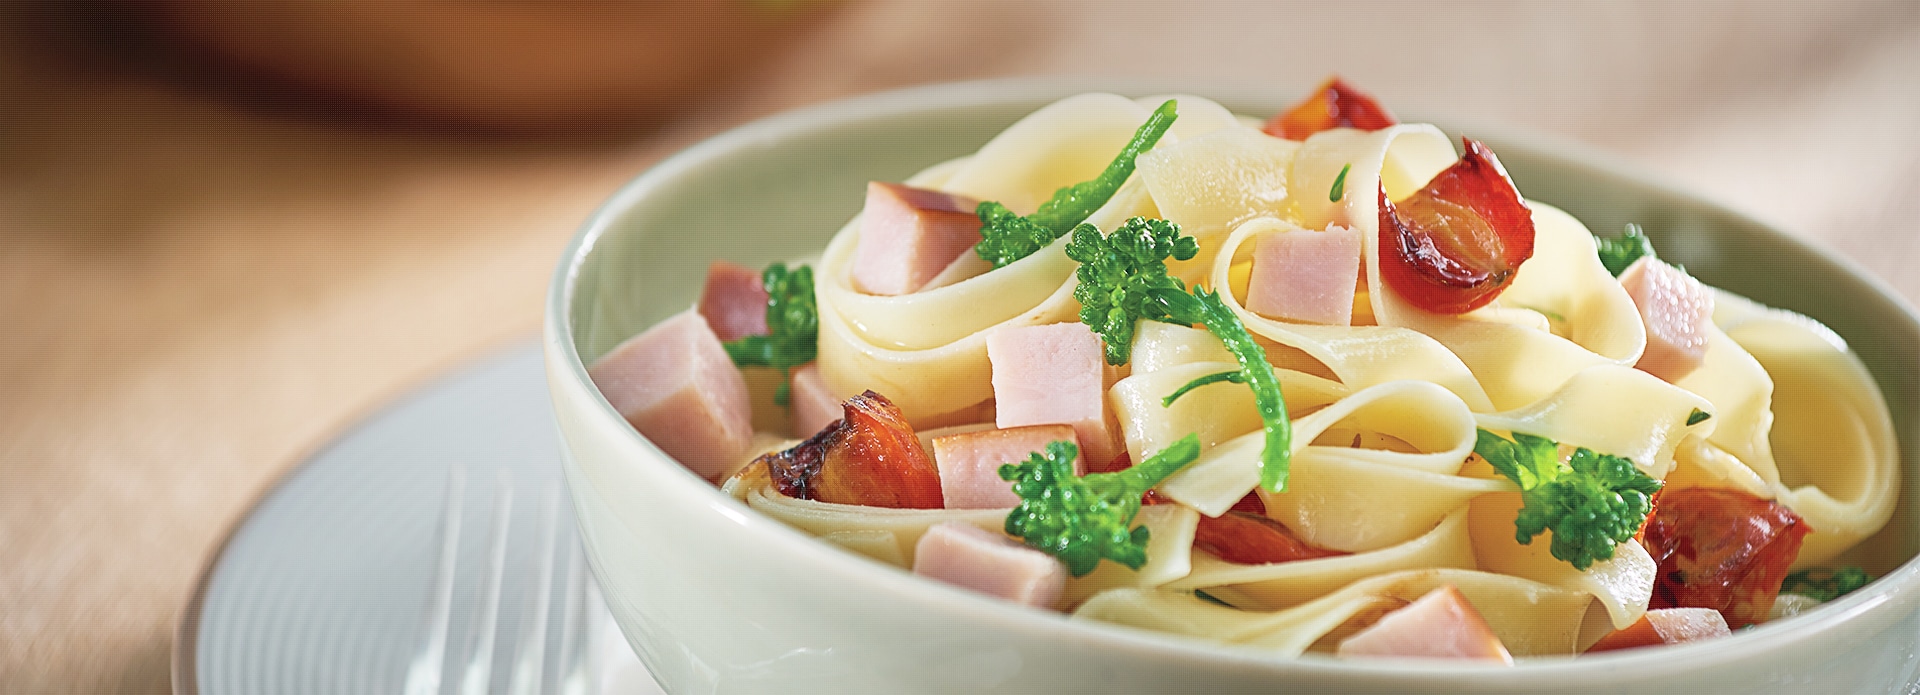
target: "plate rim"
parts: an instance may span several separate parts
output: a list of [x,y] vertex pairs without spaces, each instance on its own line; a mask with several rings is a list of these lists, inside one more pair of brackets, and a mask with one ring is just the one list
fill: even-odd
[[474,372],[479,365],[526,351],[542,352],[538,333],[517,330],[508,336],[489,338],[475,347],[462,350],[381,390],[378,396],[355,406],[348,415],[340,418],[312,440],[300,446],[286,460],[291,460],[251,497],[238,515],[229,522],[196,573],[191,591],[173,628],[170,652],[170,686],[174,695],[198,695],[198,639],[206,600],[213,576],[239,531],[258,515],[260,507],[315,461],[350,436],[404,406],[415,397]]

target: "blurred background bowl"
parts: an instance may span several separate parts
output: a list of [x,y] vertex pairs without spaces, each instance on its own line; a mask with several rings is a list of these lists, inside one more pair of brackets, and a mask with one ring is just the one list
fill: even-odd
[[[1512,669],[1361,664],[1324,658],[1272,659],[1249,650],[1070,620],[929,582],[833,547],[751,511],[668,458],[629,426],[596,391],[582,366],[650,324],[690,306],[711,258],[756,264],[814,254],[859,208],[867,180],[899,180],[930,164],[972,152],[1001,129],[1041,105],[1075,92],[1101,90],[1138,95],[1179,91],[1166,85],[1104,85],[1026,80],[965,83],[888,93],[810,108],[744,126],[682,152],[643,174],[592,216],[564,256],[550,286],[544,337],[549,382],[565,447],[566,473],[593,568],[625,635],[661,683],[673,692],[831,692],[1268,691],[1283,686],[1305,692],[1774,692],[1887,692],[1915,679],[1920,645],[1920,568],[1908,562],[1920,545],[1911,511],[1920,491],[1920,320],[1889,289],[1847,262],[1769,226],[1623,170],[1592,154],[1490,128],[1473,131],[1497,150],[1525,195],[1569,210],[1595,230],[1645,221],[1671,257],[1717,286],[1821,319],[1850,341],[1889,399],[1905,470],[1900,507],[1890,525],[1862,547],[1891,572],[1871,586],[1815,611],[1708,643],[1566,660],[1541,660]],[[1236,112],[1266,116],[1289,103],[1299,90],[1227,94],[1208,92]]]
[[617,125],[668,115],[788,43],[831,3],[809,0],[159,0],[144,8],[192,48],[261,81],[443,122],[459,123],[491,130],[538,132]]

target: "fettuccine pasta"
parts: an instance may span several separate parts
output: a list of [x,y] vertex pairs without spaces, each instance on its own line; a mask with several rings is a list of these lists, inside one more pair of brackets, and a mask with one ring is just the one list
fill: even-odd
[[[1815,321],[1704,287],[1698,325],[1662,323],[1689,307],[1634,283],[1669,282],[1668,295],[1699,284],[1651,256],[1623,270],[1608,267],[1612,244],[1557,207],[1512,195],[1529,222],[1522,241],[1472,225],[1497,223],[1483,199],[1448,198],[1443,179],[1479,165],[1507,175],[1428,124],[1339,122],[1295,138],[1300,110],[1262,127],[1198,96],[1130,98],[1088,93],[1037,110],[967,157],[933,166],[897,188],[871,188],[867,212],[835,234],[812,271],[818,359],[791,379],[791,418],[800,424],[811,402],[829,406],[820,420],[729,450],[727,489],[752,509],[871,559],[978,588],[1018,574],[991,564],[977,585],[927,568],[982,533],[1009,544],[979,557],[1041,555],[1009,538],[1040,497],[1008,481],[1029,452],[1041,463],[1049,450],[993,437],[1044,436],[1068,442],[1076,470],[1109,475],[1197,446],[1172,474],[1156,481],[1131,524],[1137,567],[1110,553],[1049,591],[1015,598],[1088,620],[1168,632],[1289,656],[1312,652],[1362,653],[1366,633],[1402,630],[1444,586],[1512,656],[1574,655],[1667,609],[1715,609],[1735,628],[1765,613],[1788,570],[1826,565],[1888,523],[1899,481],[1889,413],[1870,375],[1839,338]],[[1160,222],[1193,241],[1191,252],[1160,253],[1178,296],[1218,302],[1267,364],[1254,366],[1215,323],[1185,323],[1148,311],[1118,343],[1083,311],[1088,263],[1076,225],[1110,236]],[[909,291],[874,291],[874,263],[925,264],[941,224],[972,234],[992,201],[1044,230],[1060,209],[1055,192],[1104,175],[1116,176],[1092,208],[1009,262],[990,261],[984,245],[934,259]],[[1588,460],[1623,461],[1612,476],[1647,502],[1607,539],[1578,555],[1570,515],[1526,533],[1553,476],[1588,475]],[[1326,320],[1271,308],[1311,257],[1278,254],[1357,237]],[[1724,528],[1698,521],[1719,514],[1771,520],[1779,531],[1726,558],[1730,599],[1673,572]],[[1486,272],[1463,311],[1396,284],[1404,267]],[[884,485],[931,485],[932,503],[848,503],[878,486],[862,472],[912,464],[931,472],[886,473]],[[1114,157],[1147,130],[1170,99],[1178,118],[1133,159]],[[1277,422],[1248,380],[1269,367],[1285,405]],[[1055,372],[1085,344],[1105,361],[1072,379]],[[1548,459],[1543,478],[1517,468],[1508,450]],[[906,213],[878,211],[876,194],[910,201]],[[921,435],[877,445],[885,424]],[[891,219],[907,219],[899,242],[880,238]],[[1250,537],[1296,549],[1278,560]],[[1077,561],[1026,532],[1026,545]],[[869,404],[879,425],[861,423],[857,402]]]

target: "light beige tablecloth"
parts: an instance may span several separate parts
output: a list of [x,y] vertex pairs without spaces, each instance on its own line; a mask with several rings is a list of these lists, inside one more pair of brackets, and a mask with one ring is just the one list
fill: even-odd
[[252,499],[312,447],[410,385],[537,327],[546,276],[574,226],[610,191],[664,153],[746,118],[838,96],[915,83],[1017,74],[1134,76],[1298,91],[1336,70],[1401,110],[1515,125],[1587,143],[1670,180],[1835,246],[1915,299],[1920,283],[1920,3],[1903,0],[1586,3],[1080,2],[877,0],[851,8],[801,46],[660,133],[602,145],[547,145],[393,130],[293,108],[256,105],[46,40],[44,28],[1,13],[0,70],[0,689],[9,692],[153,692],[167,689],[172,631],[199,569]]

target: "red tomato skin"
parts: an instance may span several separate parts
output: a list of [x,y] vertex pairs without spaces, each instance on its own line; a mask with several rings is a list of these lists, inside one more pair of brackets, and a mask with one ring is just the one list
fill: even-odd
[[1266,517],[1239,511],[1230,511],[1217,518],[1202,516],[1199,521],[1193,547],[1207,552],[1229,562],[1240,564],[1267,564],[1345,555],[1349,553],[1316,548],[1299,539],[1286,527]]
[[1301,141],[1315,133],[1341,127],[1370,131],[1379,130],[1397,124],[1397,120],[1370,95],[1356,88],[1336,76],[1319,86],[1311,96],[1270,120],[1263,127],[1263,133],[1290,140]]
[[1254,492],[1250,492],[1231,507],[1230,511],[1241,512],[1266,518],[1266,509],[1263,500]]
[[762,455],[776,488],[786,496],[832,503],[881,507],[935,509],[943,507],[944,502],[938,470],[898,408],[882,395],[869,390],[843,403],[844,417],[790,450]]
[[1811,528],[1794,512],[1780,504],[1734,490],[1710,488],[1690,488],[1664,492],[1655,515],[1647,524],[1646,546],[1658,566],[1650,608],[1693,607],[1719,610],[1734,629],[1766,621],[1787,572]]
[[1087,473],[1102,473],[1123,470],[1132,466],[1129,452],[1122,451],[1104,464],[1089,462]]
[[1423,229],[1404,220],[1382,186],[1378,191],[1379,211],[1378,250],[1380,273],[1385,283],[1408,302],[1423,310],[1444,314],[1461,314],[1488,304],[1510,284],[1520,265],[1533,255],[1535,231],[1530,210],[1492,151],[1476,140],[1463,138],[1466,155],[1400,204],[1409,207],[1426,198],[1470,211],[1489,227],[1496,237],[1473,239],[1480,247],[1491,250],[1492,257],[1475,264],[1448,256],[1433,240],[1439,230]]
[[1662,645],[1666,643],[1647,618],[1643,615],[1640,619],[1628,627],[1608,634],[1589,648],[1585,653],[1593,653]]

